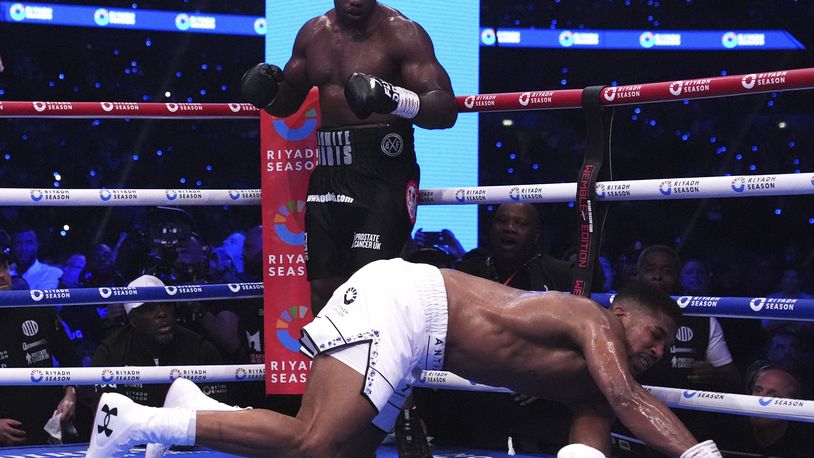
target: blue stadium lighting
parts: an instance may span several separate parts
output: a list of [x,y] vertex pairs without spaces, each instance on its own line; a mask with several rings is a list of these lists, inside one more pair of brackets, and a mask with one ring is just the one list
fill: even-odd
[[689,105],[690,101],[691,100],[684,100],[681,102],[685,105]]
[[515,153],[511,153],[509,156],[510,161],[511,160],[515,160],[517,156],[516,155]]
[[92,126],[96,127],[100,125],[101,125],[101,121],[97,119],[98,120],[93,120],[91,123]]
[[65,77],[63,73],[60,73],[58,76],[58,77],[60,80],[64,80]]
[[202,70],[207,70],[208,68],[207,64],[202,64],[201,67]]
[[228,87],[227,85],[222,85],[221,87],[221,91],[223,92],[227,91]]
[[634,107],[634,113],[639,114],[641,113],[641,109],[640,107],[636,107],[635,109]]
[[188,97],[187,99],[187,103],[193,103],[193,99],[192,97]]
[[709,141],[712,145],[713,144],[717,142],[717,138],[714,136],[712,137],[710,137]]
[[749,167],[750,172],[751,171],[755,171],[757,168],[755,164],[751,164]]
[[145,44],[147,47],[151,47],[152,43],[151,39],[147,38],[149,39],[146,39]]
[[537,163],[533,163],[532,165],[532,169],[534,170],[538,170],[539,168],[539,164]]
[[163,156],[164,152],[161,150],[157,150],[156,152],[156,156],[161,157]]
[[564,74],[568,74],[568,67],[563,67],[561,70],[562,73]]
[[201,180],[197,180],[196,182],[196,186],[200,187],[201,185],[202,187],[202,182]]
[[0,89],[0,95],[5,95],[5,91],[4,89]]
[[97,89],[101,88],[101,84],[100,82],[96,82],[94,85]]
[[131,71],[130,68],[125,68],[124,73],[129,75],[130,73],[131,75]]
[[758,147],[757,145],[753,145],[751,149],[753,152],[757,152],[758,151]]
[[61,176],[59,172],[57,171],[56,171],[52,173],[52,175],[56,181],[60,181],[61,180]]
[[774,106],[774,102],[773,100],[769,100],[767,103],[767,104],[769,107],[773,107]]
[[575,205],[575,203],[573,202],[569,202],[568,205],[569,208],[573,208]]
[[139,159],[139,155],[137,154],[133,154],[132,158],[134,161],[138,161]]
[[181,179],[179,180],[181,184],[185,184],[187,180],[185,179],[187,178],[181,177],[183,178],[179,178]]
[[91,177],[95,177],[96,175],[96,171],[94,170],[90,170],[89,174]]
[[794,141],[789,141],[788,146],[790,148],[794,148],[796,146],[796,142]]
[[567,84],[567,80],[566,79],[562,79],[560,82],[561,85],[565,86]]
[[793,161],[794,166],[795,165],[799,165],[799,161],[800,163],[799,159],[796,159],[796,157]]
[[142,100],[145,101],[146,101],[150,100],[150,96],[145,94],[145,95],[142,96]]
[[223,68],[222,65],[218,65],[216,68],[217,71],[222,71]]
[[727,76],[728,72],[726,70],[722,70],[720,73],[721,76]]
[[514,173],[514,169],[513,167],[509,167],[507,170],[508,175],[509,174],[513,174]]
[[21,136],[22,140],[27,141],[29,138],[28,134],[24,134]]
[[201,95],[206,95],[206,91],[205,89],[201,89],[200,92]]
[[207,165],[206,168],[207,171],[212,171],[213,169],[212,165]]
[[52,87],[56,86],[55,85],[55,84],[52,80],[50,83],[49,81],[49,86]]
[[61,235],[59,236],[65,237],[67,236],[67,232],[65,230],[61,230],[59,234]]
[[681,140],[686,142],[688,140],[689,136],[688,134],[683,134],[681,138],[681,139],[683,139]]
[[782,213],[782,209],[778,208],[774,210],[774,214],[777,215],[781,215]]
[[742,160],[742,154],[738,154],[734,157],[739,161]]
[[121,52],[117,49],[116,48],[113,52],[114,55],[118,56],[120,53]]
[[56,181],[54,181],[53,184],[53,186],[58,188],[59,186],[60,188],[60,182]]
[[618,85],[617,81],[612,81],[611,84],[612,87],[616,87]]
[[4,156],[5,160],[10,160],[11,158],[11,154],[7,153]]
[[809,218],[808,223],[812,225],[814,225],[814,218]]
[[638,118],[638,116],[634,114],[634,115],[631,116],[631,120],[636,121]]
[[497,148],[501,148],[503,146],[502,143],[503,142],[496,142],[496,146]]
[[137,62],[135,61],[131,61],[130,65],[132,66],[130,67],[137,67]]
[[182,76],[182,72],[178,71],[176,73],[176,77],[179,78]]
[[652,126],[656,126],[656,120],[652,119],[649,121],[649,125]]

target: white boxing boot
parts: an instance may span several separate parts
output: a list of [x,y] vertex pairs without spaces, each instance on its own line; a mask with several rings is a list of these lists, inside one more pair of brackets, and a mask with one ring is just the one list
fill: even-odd
[[134,445],[152,442],[169,443],[188,445],[194,444],[196,416],[194,410],[177,408],[172,409],[147,407],[137,404],[125,396],[115,393],[104,393],[100,398],[93,424],[89,446],[86,456],[90,458],[108,458],[126,455]]
[[[194,382],[184,378],[178,378],[172,384],[165,398],[164,407],[171,408],[181,408],[194,410],[221,411],[231,411],[242,410],[241,408],[222,403],[204,394]],[[145,453],[145,458],[158,458],[164,456],[172,445],[183,445],[181,444],[159,443],[148,443]]]

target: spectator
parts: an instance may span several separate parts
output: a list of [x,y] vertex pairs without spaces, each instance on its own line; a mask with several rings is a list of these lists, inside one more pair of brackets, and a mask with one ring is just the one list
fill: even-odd
[[[758,453],[762,456],[768,456],[788,458],[797,458],[810,457],[814,446],[814,430],[810,424],[763,417],[739,417],[734,420],[737,426],[731,438],[721,441],[724,449],[752,453]],[[751,365],[746,377],[746,389],[749,394],[763,398],[807,399],[803,381],[795,371],[787,367],[759,359]]]
[[464,249],[452,231],[448,229],[443,229],[438,232],[426,232],[420,227],[415,233],[413,238],[406,243],[402,252],[402,258],[415,263],[425,263],[441,268],[451,268],[465,253]]
[[76,288],[80,287],[81,274],[85,269],[87,264],[85,256],[79,252],[70,256],[62,266],[62,275],[59,281],[59,288]]
[[[740,384],[740,377],[729,349],[719,322],[714,317],[695,317],[683,316],[675,337],[675,342],[666,352],[663,358],[642,376],[640,382],[644,384],[672,387],[733,392]],[[637,263],[637,283],[659,289],[669,294],[676,295],[680,292],[680,281],[681,261],[676,251],[668,246],[660,245],[652,245],[642,250]],[[697,434],[707,428],[713,417],[707,414],[679,410],[677,414],[692,431]]]
[[37,233],[31,226],[23,226],[12,233],[12,251],[15,263],[11,267],[11,273],[13,276],[18,275],[25,279],[30,289],[56,289],[63,272],[57,267],[40,262],[38,258],[39,245]]
[[[215,347],[201,336],[175,323],[175,307],[170,303],[153,302],[151,303],[128,303],[124,305],[128,319],[128,325],[112,334],[99,345],[93,357],[92,366],[99,367],[132,366],[205,365],[222,364],[222,357]],[[140,403],[152,406],[162,406],[169,384],[117,384],[100,386],[99,391],[117,391]],[[128,286],[165,286],[162,281],[152,275],[143,275],[131,282]],[[225,384],[216,384],[205,387],[204,391],[223,401],[226,394]]]
[[[93,352],[97,344],[104,337],[97,308],[89,306],[59,306],[57,309],[63,325],[78,354],[81,365],[85,367],[90,365]],[[80,288],[81,274],[87,265],[85,255],[77,253],[70,256],[65,262],[62,267],[63,274],[59,281],[59,288]]]
[[571,272],[569,264],[542,252],[539,242],[542,228],[539,214],[533,205],[524,203],[503,204],[497,209],[489,231],[490,252],[479,248],[466,253],[456,269],[484,278],[487,278],[519,289],[543,291],[549,290],[568,291],[570,287]]
[[[54,357],[63,366],[75,366],[78,362],[54,309],[49,307],[0,308],[0,367],[45,368],[54,368]],[[0,445],[32,445],[54,443],[55,439],[43,429],[48,421],[57,413],[61,436],[59,440],[68,440],[69,424],[76,413],[76,389],[72,386],[6,386],[0,388]],[[14,283],[9,270],[9,236],[0,228],[0,291],[10,291]],[[27,289],[25,281],[20,278],[23,288]]]

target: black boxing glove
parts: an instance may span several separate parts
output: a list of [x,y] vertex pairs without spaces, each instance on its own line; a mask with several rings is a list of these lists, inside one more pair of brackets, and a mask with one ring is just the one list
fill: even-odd
[[410,90],[397,86],[375,77],[360,73],[353,73],[346,82],[344,89],[345,96],[352,111],[361,119],[366,119],[371,113],[392,114],[408,119],[414,118],[418,113],[420,106],[419,96]]
[[244,100],[250,103],[259,109],[264,109],[273,103],[278,92],[280,83],[284,81],[283,70],[275,65],[263,63],[259,63],[245,72],[241,80],[241,95]]

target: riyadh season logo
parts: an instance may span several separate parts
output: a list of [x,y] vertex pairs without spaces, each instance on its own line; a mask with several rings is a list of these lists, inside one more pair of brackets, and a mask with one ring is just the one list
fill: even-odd
[[232,293],[237,293],[241,290],[241,286],[238,284],[231,283],[227,285],[229,289]]
[[491,46],[495,44],[497,40],[495,30],[492,28],[486,28],[481,31],[480,37],[482,44],[487,46]]
[[520,188],[515,186],[510,189],[509,194],[510,199],[514,201],[521,201]]
[[457,189],[455,193],[455,199],[459,202],[464,202],[465,200],[465,190],[463,189]]
[[663,180],[659,185],[659,191],[662,195],[667,196],[671,195],[672,191],[672,180]]
[[683,81],[675,81],[669,85],[669,91],[672,95],[676,96],[679,96],[682,92],[683,87],[684,83]]
[[109,201],[112,197],[112,193],[107,189],[100,189],[99,194],[101,201],[105,202]]
[[239,200],[241,197],[241,193],[238,191],[240,190],[229,190],[228,193],[230,199],[235,200]]
[[[730,49],[737,47],[739,43],[738,37],[736,33],[731,31],[723,34],[721,38],[721,43],[725,48]],[[750,87],[746,89],[751,89]]]
[[166,199],[170,201],[171,201],[175,200],[178,196],[177,190],[171,189],[165,190]]
[[235,379],[238,380],[244,380],[247,376],[248,375],[246,369],[240,367],[235,370]]
[[107,102],[101,102],[100,104],[103,111],[107,112],[111,112],[114,108],[114,107],[113,103]]
[[44,375],[42,371],[37,369],[35,369],[31,371],[30,376],[30,380],[35,383],[39,383],[40,382],[44,379]]
[[529,92],[523,92],[519,97],[518,102],[519,102],[521,106],[528,106],[531,97],[531,93]]
[[16,21],[21,21],[25,19],[25,8],[23,4],[19,3],[13,3],[9,9],[9,13],[11,18]]
[[267,32],[267,22],[266,18],[262,17],[255,19],[253,26],[255,32],[259,35],[265,35]]
[[597,183],[595,186],[595,192],[598,198],[602,199],[605,198],[606,194],[606,189],[605,184],[601,183]]
[[475,97],[473,96],[467,96],[464,101],[464,104],[466,108],[470,109],[474,107]]
[[44,102],[32,102],[32,105],[36,112],[43,112],[46,110],[47,106]]
[[97,25],[102,26],[107,26],[110,22],[110,15],[108,10],[103,8],[97,8],[94,13],[94,20]]
[[44,293],[42,290],[34,289],[35,290],[30,290],[30,297],[36,302],[38,302],[44,298]]
[[100,296],[105,299],[111,297],[113,292],[111,288],[103,287],[102,287],[98,289]]
[[644,48],[648,49],[654,47],[656,42],[654,32],[646,31],[641,34],[639,38],[639,44]]
[[176,379],[181,377],[182,374],[180,370],[176,368],[172,368],[170,371],[169,376],[170,380],[172,381]]
[[610,102],[614,100],[616,96],[617,88],[615,87],[611,87],[606,89],[605,90],[603,96],[606,100]]
[[563,30],[559,35],[558,40],[560,45],[564,47],[569,47],[573,45],[575,40],[574,33],[569,30]]
[[176,103],[165,103],[165,105],[168,111],[172,113],[174,113],[178,111],[179,107],[180,106]]
[[746,89],[751,89],[755,86],[757,79],[757,75],[753,73],[752,74],[748,74],[743,77],[742,80],[742,86]]
[[112,370],[108,369],[103,369],[101,375],[101,381],[104,383],[108,383],[114,380],[114,374]]
[[31,189],[30,192],[30,196],[32,200],[32,201],[37,202],[41,201],[43,199],[44,195],[41,189]]
[[676,301],[680,308],[685,308],[690,304],[692,296],[680,296]]
[[684,398],[689,399],[690,399],[696,396],[698,392],[696,391],[683,391],[682,394]]
[[182,31],[186,31],[190,28],[191,20],[189,14],[181,13],[176,16],[175,20],[175,24],[178,29]]
[[753,298],[750,302],[750,307],[753,311],[758,312],[762,310],[766,302],[766,298],[760,297],[756,297],[758,298]]
[[177,294],[178,290],[178,288],[174,286],[165,286],[164,288],[166,293],[170,296],[173,296]]
[[743,192],[745,189],[746,184],[745,186],[746,181],[744,177],[736,177],[731,181],[730,185],[733,191],[737,193]]
[[[315,108],[311,108],[306,112],[301,126],[297,128],[288,127],[285,120],[274,120],[272,124],[275,130],[283,139],[291,141],[299,141],[305,139],[313,133],[317,126],[317,113]],[[291,118],[295,118],[293,115]]]

